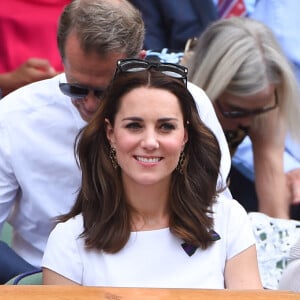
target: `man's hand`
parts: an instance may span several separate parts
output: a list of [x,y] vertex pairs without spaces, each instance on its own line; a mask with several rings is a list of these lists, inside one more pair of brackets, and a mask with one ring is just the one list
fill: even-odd
[[27,84],[37,81],[45,79],[50,78],[57,74],[53,67],[50,65],[49,61],[45,59],[35,58],[30,58],[19,67],[13,71],[5,74],[0,74],[0,87],[3,93],[3,96],[16,89]]

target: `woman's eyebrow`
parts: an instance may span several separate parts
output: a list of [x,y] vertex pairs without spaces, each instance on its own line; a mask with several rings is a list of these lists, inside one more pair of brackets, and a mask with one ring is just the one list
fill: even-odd
[[[123,121],[143,121],[144,119],[140,117],[137,117],[134,116],[130,117],[126,117],[121,120]],[[174,117],[165,117],[157,119],[158,122],[175,121],[178,121],[178,118]]]

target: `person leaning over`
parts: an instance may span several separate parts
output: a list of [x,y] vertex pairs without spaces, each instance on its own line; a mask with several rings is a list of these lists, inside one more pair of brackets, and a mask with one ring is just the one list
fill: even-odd
[[[300,87],[300,36],[298,30],[300,23],[299,13],[300,5],[300,1],[288,0],[281,2],[277,2],[276,5],[273,1],[265,0],[255,1],[255,3],[249,17],[257,20],[268,26],[273,32],[285,55],[289,61],[292,67],[298,83],[298,87]],[[288,184],[288,188],[292,205],[291,210],[291,218],[300,219],[300,143],[293,139],[288,135],[285,142],[284,159],[284,168]],[[234,155],[233,161],[233,166],[247,178],[252,186],[254,170],[252,159],[252,146],[250,141],[245,140]]]
[[50,235],[43,259],[43,284],[75,284],[99,286],[130,287],[262,289],[259,276],[254,237],[246,212],[236,200],[226,198],[218,193],[220,187],[216,189],[221,157],[220,147],[214,134],[200,119],[194,99],[186,87],[187,68],[173,64],[153,64],[144,60],[124,59],[118,62],[115,75],[103,98],[99,109],[91,121],[78,136],[75,151],[82,170],[82,184],[76,201],[70,212],[60,218],[62,222],[57,225]]
[[73,145],[76,134],[89,120],[97,109],[104,90],[113,76],[116,60],[125,57],[139,57],[144,37],[144,25],[140,13],[125,0],[74,0],[64,9],[60,18],[57,35],[58,46],[65,72],[48,80],[40,81],[26,86],[11,93],[0,101],[0,231],[6,219],[12,226],[14,233],[12,248],[24,260],[22,264],[6,245],[1,244],[0,266],[2,283],[14,275],[40,266],[44,248],[49,234],[53,226],[53,218],[59,214],[68,211],[73,204],[80,184],[81,175],[73,156]]
[[227,139],[232,155],[246,136],[252,140],[255,170],[255,184],[258,197],[258,210],[273,217],[289,218],[289,212],[290,200],[283,165],[283,155],[286,131],[300,141],[298,121],[300,117],[299,96],[297,82],[290,66],[271,30],[260,22],[251,19],[239,17],[232,18],[219,20],[211,24],[199,38],[193,54],[189,57],[185,57],[184,62],[189,68],[189,80],[200,87],[205,91],[212,102]]

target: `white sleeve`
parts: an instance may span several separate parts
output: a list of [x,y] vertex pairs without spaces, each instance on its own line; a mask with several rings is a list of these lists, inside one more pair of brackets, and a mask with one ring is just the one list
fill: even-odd
[[[192,94],[197,105],[199,114],[201,119],[205,124],[207,126],[212,130],[218,140],[222,154],[221,160],[220,173],[219,177],[218,182],[222,187],[225,186],[226,182],[231,166],[231,158],[228,145],[222,128],[219,122],[212,104],[210,100],[206,94],[203,90],[192,83],[188,82],[188,88],[191,94]],[[227,196],[231,195],[229,191],[227,191]]]
[[229,259],[240,253],[256,243],[254,235],[250,221],[248,216],[245,210],[236,200],[233,199],[229,201],[231,205],[228,216],[227,239],[227,259]]
[[51,233],[48,239],[47,245],[45,250],[42,262],[42,266],[51,270],[79,284],[82,284],[82,279],[83,269],[78,242],[80,239],[77,234],[73,227],[75,219],[71,219],[66,222],[57,224]]
[[3,123],[0,123],[0,232],[3,225],[6,220],[7,219],[15,201],[19,186],[14,174],[12,163],[13,159],[12,158],[8,135],[5,126],[2,124],[5,124],[5,120],[3,120]]

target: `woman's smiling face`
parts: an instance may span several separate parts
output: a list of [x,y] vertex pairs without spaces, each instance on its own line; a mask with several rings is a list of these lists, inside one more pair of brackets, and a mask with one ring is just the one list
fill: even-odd
[[115,117],[115,122],[113,128],[108,120],[107,132],[107,136],[111,144],[116,150],[117,159],[124,179],[143,185],[151,185],[165,180],[169,181],[171,174],[177,166],[180,155],[188,138],[186,129],[184,125],[184,120],[179,101],[176,96],[166,90],[155,88],[139,87],[132,90],[121,98],[119,109]]

